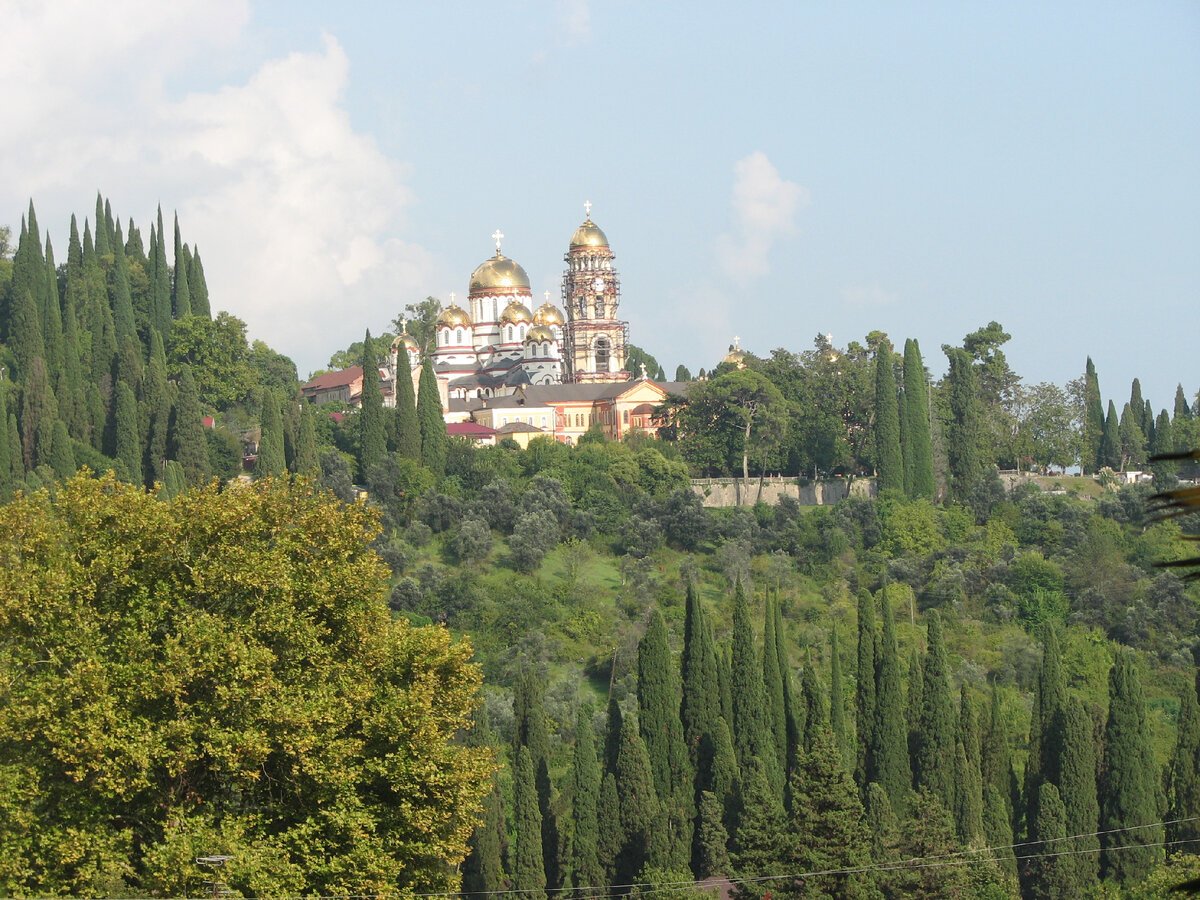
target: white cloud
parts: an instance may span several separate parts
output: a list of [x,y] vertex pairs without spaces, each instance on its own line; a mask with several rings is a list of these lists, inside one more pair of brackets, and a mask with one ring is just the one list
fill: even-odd
[[719,236],[717,242],[717,259],[724,272],[733,279],[743,280],[764,275],[769,271],[768,257],[773,246],[779,239],[796,232],[796,213],[811,201],[808,188],[783,178],[764,152],[756,151],[735,163],[732,196],[733,227],[731,232]]
[[877,282],[869,284],[862,284],[848,285],[842,288],[840,292],[842,300],[846,305],[857,308],[874,308],[892,305],[897,299],[897,294],[886,290]]
[[401,239],[403,211],[412,204],[404,167],[385,156],[370,135],[355,130],[343,104],[351,66],[338,40],[327,34],[318,49],[264,61],[249,76],[180,97],[163,88],[189,59],[215,54],[236,42],[249,16],[244,0],[186,0],[164,5],[27,4],[19,7],[0,45],[0,78],[20,100],[6,107],[6,127],[0,130],[0,170],[10,174],[0,191],[0,202],[11,216],[32,194],[42,223],[59,239],[66,226],[44,212],[64,207],[87,216],[97,187],[110,197],[118,215],[134,213],[148,238],[149,215],[161,201],[166,219],[178,208],[184,238],[200,248],[213,304],[246,320],[251,334],[296,359],[302,375],[361,334],[364,327],[382,328],[408,300],[425,295],[433,265],[428,251]]
[[591,36],[591,24],[589,0],[558,0],[558,16],[560,37],[565,46],[575,46],[584,42]]

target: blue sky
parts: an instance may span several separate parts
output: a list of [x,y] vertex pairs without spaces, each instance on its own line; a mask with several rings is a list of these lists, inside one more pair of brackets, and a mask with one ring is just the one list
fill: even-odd
[[1200,263],[1200,6],[1192,2],[1128,4],[887,4],[555,2],[405,4],[255,3],[244,0],[185,0],[169,5],[18,2],[0,39],[0,76],[8,87],[7,127],[0,132],[0,220],[16,224],[29,196],[60,247],[70,211],[89,212],[97,188],[112,198],[116,213],[147,225],[156,203],[179,211],[185,239],[200,245],[215,303],[247,320],[252,333],[295,359],[303,375],[369,327],[380,331],[407,301],[465,292],[469,272],[491,252],[490,232],[503,229],[505,251],[528,269],[536,292],[557,289],[567,242],[587,198],[616,251],[632,338],[672,369],[711,367],[736,333],[749,350],[807,349],[819,331],[841,344],[877,329],[919,340],[935,375],[946,368],[940,347],[995,319],[1014,336],[1005,351],[1024,380],[1066,382],[1093,356],[1104,393],[1123,403],[1135,374],[1156,408],[1169,405],[1178,380],[1191,396],[1200,386],[1196,340]]

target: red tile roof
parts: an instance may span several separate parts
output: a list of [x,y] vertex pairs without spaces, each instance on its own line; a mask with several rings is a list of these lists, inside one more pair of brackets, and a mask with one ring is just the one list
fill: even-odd
[[496,435],[496,430],[487,426],[472,422],[460,422],[447,425],[447,435],[454,436],[474,438],[490,437]]
[[361,366],[353,366],[343,370],[328,373],[318,376],[301,387],[303,391],[316,391],[331,390],[341,387],[348,387],[362,378],[363,371]]

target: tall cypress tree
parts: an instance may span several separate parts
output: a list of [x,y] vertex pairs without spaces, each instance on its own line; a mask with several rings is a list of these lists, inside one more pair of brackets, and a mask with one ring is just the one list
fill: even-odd
[[1104,429],[1104,412],[1097,373],[1094,365],[1089,355],[1087,359],[1084,383],[1084,407],[1081,455],[1081,463],[1084,474],[1094,473],[1100,465],[1101,453],[1101,445]]
[[121,477],[133,484],[143,484],[142,461],[142,443],[138,430],[138,415],[136,399],[132,390],[126,382],[122,381],[117,384],[115,410],[115,456],[121,466]]
[[651,613],[647,630],[638,646],[638,720],[651,767],[655,789],[669,826],[669,863],[673,870],[685,870],[690,860],[692,841],[691,821],[694,815],[693,777],[679,714],[680,695],[675,668],[672,663],[665,624],[656,606]]
[[127,341],[135,342],[139,341],[130,290],[127,265],[123,245],[116,242],[114,252],[114,262],[109,274],[109,293],[113,314],[115,339],[119,347]]
[[1098,838],[1094,835],[1098,828],[1099,812],[1096,775],[1096,757],[1092,719],[1078,699],[1068,699],[1055,713],[1048,740],[1043,745],[1045,779],[1054,783],[1063,804],[1067,834],[1083,836],[1073,840],[1070,849],[1078,852],[1073,856],[1072,865],[1076,873],[1076,882],[1081,888],[1096,881],[1099,875]]
[[1046,781],[1038,787],[1037,816],[1031,826],[1031,837],[1039,843],[1034,845],[1027,861],[1029,872],[1027,895],[1038,900],[1060,900],[1083,897],[1082,886],[1076,881],[1073,858],[1063,852],[1075,849],[1062,839],[1068,836],[1065,810],[1057,789],[1053,783]]
[[739,584],[735,587],[730,672],[730,687],[733,718],[730,729],[739,764],[744,774],[752,757],[759,756],[776,787],[782,791],[781,774],[774,764],[774,746],[769,734],[764,704],[762,676],[743,587]]
[[810,752],[818,735],[824,730],[829,728],[829,719],[825,704],[824,692],[821,686],[815,665],[813,664],[810,652],[806,651],[801,681],[801,693],[804,712],[804,751]]
[[598,810],[601,785],[601,771],[596,753],[591,704],[586,704],[579,709],[576,724],[576,736],[573,757],[572,807],[573,839],[570,846],[570,857],[568,862],[567,883],[575,888],[594,887],[604,884],[605,873],[599,858],[599,829]]
[[713,792],[705,790],[700,793],[699,808],[696,830],[695,875],[704,878],[723,873],[729,870],[729,859],[727,849],[729,840],[727,831],[723,823],[724,815],[724,807]]
[[[777,872],[787,853],[788,842],[786,817],[779,791],[774,787],[765,764],[758,757],[752,757],[747,764],[742,812],[732,841],[730,860],[733,872],[739,879],[750,879]],[[734,895],[742,900],[761,897],[762,889],[758,882],[748,882],[736,887]]]
[[904,463],[900,443],[899,403],[894,370],[894,352],[890,343],[884,339],[876,349],[875,384],[875,417],[874,430],[878,484],[880,491],[888,490],[904,492]]
[[49,463],[57,478],[66,479],[75,473],[76,462],[70,436],[63,420],[59,419],[54,422],[52,433],[52,443]]
[[203,485],[211,475],[199,396],[190,367],[185,364],[182,368],[176,402],[171,418],[170,454],[183,468],[188,486],[193,487]]
[[1194,841],[1200,839],[1200,821],[1177,822],[1195,816],[1200,808],[1200,711],[1197,707],[1197,694],[1195,684],[1189,679],[1181,693],[1176,745],[1168,771],[1169,783],[1169,804],[1167,820],[1176,823],[1167,826],[1167,840],[1171,842],[1184,841]]
[[360,414],[358,419],[360,436],[358,465],[360,478],[364,483],[368,481],[374,468],[384,460],[387,452],[386,431],[378,364],[369,329],[364,337],[362,364],[363,373]]
[[1158,801],[1158,773],[1153,761],[1146,721],[1144,699],[1132,651],[1119,651],[1116,656],[1109,678],[1109,714],[1106,727],[1100,787],[1101,872],[1103,877],[1124,884],[1133,883],[1144,878],[1161,857],[1161,850],[1154,846],[1162,841],[1162,827],[1127,829],[1160,821]]
[[903,369],[904,397],[903,417],[905,442],[903,446],[907,494],[914,499],[933,499],[935,492],[933,467],[929,396],[925,370],[918,343],[914,338],[905,342]]
[[980,740],[974,707],[966,683],[961,686],[955,762],[955,816],[959,837],[965,844],[977,844],[983,837],[983,811],[984,803],[980,762]]
[[947,377],[948,399],[950,415],[946,437],[946,446],[949,468],[951,496],[958,502],[965,502],[972,494],[982,475],[984,464],[981,453],[982,409],[977,380],[970,355],[964,349],[946,347],[946,353],[949,359],[949,371]]
[[167,379],[166,359],[161,336],[156,332],[151,333],[151,351],[143,383],[143,406],[145,410],[145,438],[144,471],[147,488],[153,487],[156,482],[162,481],[167,454],[171,404],[171,395]]
[[887,793],[892,807],[898,817],[902,817],[908,811],[912,779],[907,741],[907,731],[903,713],[904,706],[894,620],[887,594],[884,590],[879,592],[882,611],[882,632],[875,665],[875,709],[870,736],[868,755],[868,782],[878,782]]
[[188,274],[188,265],[185,256],[184,246],[181,239],[177,212],[174,219],[174,259],[172,290],[172,309],[174,318],[178,319],[192,314],[189,286],[187,278]]
[[1057,631],[1051,624],[1043,628],[1043,653],[1035,693],[1029,741],[1029,751],[1026,762],[1024,795],[1026,807],[1027,827],[1032,828],[1037,816],[1036,804],[1039,796],[1038,788],[1047,777],[1047,764],[1043,748],[1048,746],[1051,740],[1055,720],[1065,703],[1066,690]]
[[272,390],[263,390],[260,420],[260,436],[258,456],[255,465],[255,477],[281,476],[286,472],[284,446],[283,424],[278,396]]
[[49,233],[46,237],[46,259],[38,304],[41,314],[47,367],[55,381],[61,377],[63,362],[63,342],[61,310],[56,267]]
[[0,383],[0,503],[6,502],[11,496],[17,482],[14,469],[16,462],[13,458],[13,449],[8,440],[9,436],[7,431],[9,418],[7,406],[8,386],[4,383]]
[[1107,415],[1104,422],[1100,445],[1099,466],[1106,466],[1118,470],[1122,469],[1121,460],[1121,446],[1119,430],[1119,422],[1114,402],[1110,398]]
[[598,859],[605,873],[605,880],[610,884],[615,878],[616,868],[623,841],[620,814],[620,802],[615,775],[612,771],[607,771],[602,780],[597,812],[598,826]]
[[[997,687],[993,684],[990,694],[989,713],[985,736],[981,743],[981,773],[985,799],[985,815],[987,811],[987,796],[989,790],[993,790],[1003,803],[1008,823],[1009,844],[1015,827],[1014,810],[1018,806],[1017,785],[1012,766],[1011,751],[1003,717]],[[990,830],[988,834],[989,845],[996,846]]]
[[396,342],[397,355],[396,368],[396,382],[394,388],[396,403],[394,411],[397,442],[396,451],[400,457],[417,461],[421,461],[421,432],[414,391],[411,376],[411,362],[403,335]]
[[320,463],[318,453],[313,412],[309,403],[302,402],[300,408],[300,420],[296,456],[294,465],[296,473],[312,478],[320,476]]
[[764,710],[766,714],[768,728],[776,754],[777,764],[781,772],[786,770],[788,745],[786,715],[783,680],[779,657],[776,651],[777,642],[776,625],[772,601],[768,598],[764,604],[764,639],[763,664]]
[[440,477],[444,470],[447,451],[448,440],[431,356],[426,356],[422,366],[417,399],[417,410],[421,436],[421,464]]
[[161,205],[157,211],[157,223],[156,239],[153,243],[151,259],[151,272],[152,324],[163,336],[169,335],[172,316],[171,287],[171,278],[165,254],[165,233],[162,216]]
[[103,196],[98,193],[95,210],[95,221],[96,225],[95,246],[97,255],[103,257],[113,252],[109,235],[110,231],[106,226]]
[[1006,799],[993,785],[984,783],[983,832],[986,845],[992,848],[998,864],[1007,879],[1012,880],[1018,873],[1014,851],[1014,835],[1010,808]]
[[42,336],[40,316],[32,292],[28,290],[22,290],[18,292],[14,290],[12,296],[9,331],[11,336],[9,348],[13,355],[16,371],[15,378],[27,381],[30,376],[34,359],[44,359],[44,345]]
[[558,827],[552,801],[553,788],[549,768],[549,736],[542,691],[542,681],[532,669],[526,668],[519,677],[514,696],[514,748],[526,747],[531,754],[542,832],[540,844],[544,852],[543,870],[548,886],[558,887],[560,883],[558,867]]
[[868,590],[862,589],[858,592],[857,613],[857,660],[855,698],[856,725],[858,738],[855,772],[856,782],[865,795],[870,778],[869,750],[875,725],[875,671],[878,638],[875,627],[874,602]]
[[925,788],[936,794],[949,809],[953,809],[954,797],[954,769],[955,719],[950,690],[950,677],[948,659],[943,641],[940,616],[936,610],[931,610],[928,617],[928,648],[922,668],[921,710],[918,719],[917,742],[914,760],[914,784],[918,789]]
[[195,315],[211,318],[211,311],[208,291],[204,276],[203,268],[198,247],[192,253],[189,266],[188,281],[192,312]]
[[849,770],[854,766],[854,752],[845,716],[845,703],[844,690],[842,682],[840,652],[836,625],[831,631],[830,640],[831,665],[830,672],[830,727],[845,767]]
[[720,717],[719,696],[715,658],[700,599],[694,585],[689,582],[686,588],[684,639],[681,658],[682,694],[680,712],[685,742],[691,755],[693,768],[703,789],[712,789],[704,777],[711,770],[711,759],[706,759],[701,751],[704,738],[708,735],[710,747],[715,740],[716,719]]
[[463,864],[462,890],[465,894],[480,893],[499,893],[504,887],[503,851],[505,838],[505,828],[503,798],[498,784],[493,776],[491,789],[484,800],[483,821],[477,825],[468,841],[469,853]]
[[33,357],[21,394],[20,421],[22,455],[25,470],[32,470],[38,466],[49,464],[54,424],[57,420],[57,404],[43,358]]
[[1174,396],[1173,413],[1173,424],[1178,424],[1182,422],[1190,420],[1192,416],[1191,408],[1181,384],[1177,384],[1177,388]]
[[542,826],[534,774],[534,766],[529,748],[521,745],[517,750],[513,784],[514,794],[515,851],[512,869],[513,889],[522,900],[545,900],[547,881],[543,863]]
[[649,759],[635,720],[627,718],[622,722],[615,776],[620,805],[620,819],[622,835],[621,850],[617,856],[616,877],[618,883],[625,884],[633,882],[648,862],[661,866],[665,861],[666,840],[662,830],[661,808],[655,791]]

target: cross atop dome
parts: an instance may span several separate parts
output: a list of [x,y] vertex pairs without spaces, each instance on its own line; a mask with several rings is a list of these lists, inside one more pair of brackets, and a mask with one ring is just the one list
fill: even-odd
[[456,296],[455,292],[451,291],[449,294],[450,304],[453,305],[455,304]]
[[550,304],[551,300],[551,293],[548,289],[544,293],[545,302]]
[[496,245],[496,252],[497,256],[501,256],[501,241],[505,236],[498,228],[491,236]]
[[585,218],[590,222],[590,213],[592,206],[591,200],[587,200],[584,202],[585,214]]

